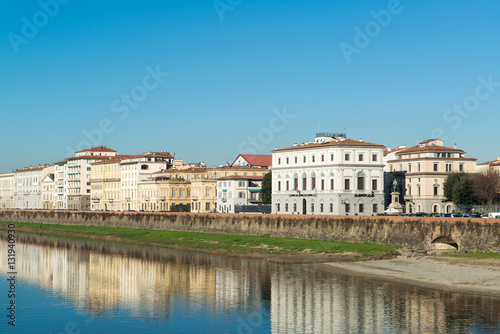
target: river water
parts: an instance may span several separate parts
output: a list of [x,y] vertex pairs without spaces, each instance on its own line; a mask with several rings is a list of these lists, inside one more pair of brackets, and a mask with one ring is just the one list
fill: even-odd
[[15,327],[8,324],[9,283],[8,279],[6,234],[2,233],[0,243],[0,299],[2,307],[0,333],[50,333],[54,334],[113,333],[125,334],[130,333],[500,333],[500,300],[495,298],[449,293],[353,277],[320,272],[298,266],[272,264],[262,261],[210,255],[155,247],[140,246],[99,241],[42,236],[31,234],[18,234],[16,242]]

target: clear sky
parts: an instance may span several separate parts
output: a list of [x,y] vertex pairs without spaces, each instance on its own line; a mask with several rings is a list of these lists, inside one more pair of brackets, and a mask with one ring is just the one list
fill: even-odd
[[189,162],[203,161],[210,166],[232,162],[239,153],[270,154],[271,149],[313,140],[317,131],[347,132],[347,136],[393,147],[436,137],[445,139],[445,146],[457,145],[480,162],[496,159],[500,154],[498,143],[500,118],[500,1],[377,1],[359,1],[181,0],[175,1],[7,0],[0,13],[0,93],[1,119],[0,172],[9,172],[13,169],[63,160],[79,149],[103,144],[123,154],[136,154],[151,150],[166,150]]

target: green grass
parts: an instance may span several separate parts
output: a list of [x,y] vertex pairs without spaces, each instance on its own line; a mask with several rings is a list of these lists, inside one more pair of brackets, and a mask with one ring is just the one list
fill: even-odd
[[455,253],[451,254],[447,254],[442,256],[460,258],[483,259],[495,259],[500,260],[500,254],[496,253]]
[[[51,224],[15,223],[17,229],[24,227],[38,230],[40,225],[45,233],[56,233],[65,232],[85,235],[108,236],[141,242],[150,242],[165,245],[172,245],[210,251],[220,251],[229,253],[244,254],[252,253],[295,254],[303,251],[313,254],[322,253],[326,254],[350,252],[360,254],[364,257],[379,256],[393,256],[400,247],[395,246],[360,243],[353,243],[329,241],[255,236],[249,236],[191,232],[185,232],[124,228],[85,226],[75,226]],[[10,224],[9,222],[0,222],[4,226]]]

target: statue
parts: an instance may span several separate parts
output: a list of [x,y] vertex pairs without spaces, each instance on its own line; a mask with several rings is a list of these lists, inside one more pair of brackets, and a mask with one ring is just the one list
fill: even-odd
[[397,192],[397,189],[398,183],[396,179],[393,181],[393,192]]

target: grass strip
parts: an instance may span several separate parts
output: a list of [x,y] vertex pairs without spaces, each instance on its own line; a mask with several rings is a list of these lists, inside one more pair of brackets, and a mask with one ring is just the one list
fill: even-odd
[[[189,232],[109,227],[65,225],[51,224],[19,223],[13,223],[19,228],[41,229],[44,233],[71,233],[104,237],[114,237],[141,242],[149,242],[166,245],[172,245],[196,249],[214,251],[221,251],[238,254],[258,253],[291,254],[302,252],[317,254],[321,253],[326,254],[343,253],[347,252],[360,254],[364,257],[379,256],[391,256],[397,253],[398,246],[383,245],[362,243],[352,243],[322,240],[317,240],[271,237]],[[0,224],[5,226],[12,223],[6,222],[0,222]]]

